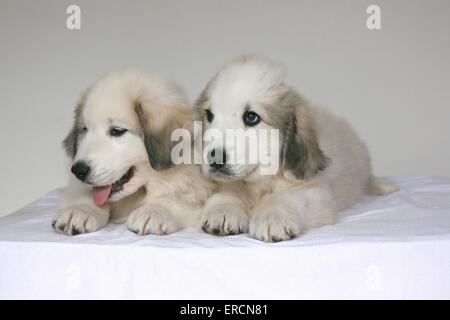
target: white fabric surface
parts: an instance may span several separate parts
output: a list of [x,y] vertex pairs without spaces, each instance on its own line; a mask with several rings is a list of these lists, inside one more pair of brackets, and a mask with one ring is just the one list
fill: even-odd
[[55,233],[51,227],[51,221],[56,215],[56,202],[61,190],[56,190],[13,214],[0,219],[0,298],[124,298],[235,299],[372,298],[450,298],[450,179],[439,177],[390,178],[402,190],[386,197],[367,197],[361,203],[342,213],[339,223],[313,230],[294,240],[267,245],[244,235],[217,237],[187,229],[168,236],[139,236],[127,230],[125,225],[110,224],[98,232],[71,237]]

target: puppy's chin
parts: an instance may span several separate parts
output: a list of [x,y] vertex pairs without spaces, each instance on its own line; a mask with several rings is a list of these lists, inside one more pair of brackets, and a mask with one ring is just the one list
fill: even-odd
[[[95,203],[100,206],[106,203],[112,203],[117,202],[135,193],[142,187],[145,185],[148,179],[148,172],[147,168],[138,163],[130,168],[126,173],[121,176],[121,178],[112,183],[106,183],[103,185],[92,185],[92,192],[93,198]],[[109,194],[104,193],[108,192],[109,187]],[[105,199],[106,195],[108,197]]]
[[149,173],[148,169],[148,165],[144,166],[137,165],[133,176],[126,184],[124,184],[121,190],[111,194],[108,200],[110,202],[117,202],[135,193],[144,186],[147,182]]
[[231,168],[226,168],[223,170],[218,170],[212,169],[208,167],[204,167],[203,170],[204,174],[213,180],[217,181],[218,182],[227,182],[240,181],[247,180],[247,176],[248,176],[254,172],[255,168],[251,167],[247,167],[242,170],[235,171]]
[[221,172],[210,172],[206,174],[206,175],[213,180],[219,182],[227,182],[238,181],[243,179],[243,177],[220,173]]
[[123,189],[120,191],[114,193],[109,197],[108,202],[117,202],[135,193],[139,188],[135,186],[129,187],[128,187],[125,185]]

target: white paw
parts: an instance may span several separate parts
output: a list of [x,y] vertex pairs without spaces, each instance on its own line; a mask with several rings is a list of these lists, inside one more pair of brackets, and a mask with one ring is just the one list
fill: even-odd
[[57,232],[62,233],[68,235],[76,235],[95,231],[101,228],[107,224],[108,220],[108,216],[104,214],[98,212],[88,206],[82,205],[66,208],[61,210],[57,219],[52,222],[52,226]]
[[203,231],[212,234],[224,236],[225,235],[233,235],[247,232],[249,219],[244,209],[240,207],[236,206],[228,205],[217,205],[210,208],[203,213],[202,226]]
[[128,219],[127,224],[129,229],[137,234],[142,235],[150,234],[163,235],[169,234],[174,232],[178,230],[178,225],[175,219],[168,209],[163,207],[155,205],[146,205],[139,208],[132,212]]
[[277,242],[295,238],[301,231],[301,227],[299,223],[282,208],[266,208],[255,213],[250,222],[249,229],[250,236],[259,240],[267,242]]

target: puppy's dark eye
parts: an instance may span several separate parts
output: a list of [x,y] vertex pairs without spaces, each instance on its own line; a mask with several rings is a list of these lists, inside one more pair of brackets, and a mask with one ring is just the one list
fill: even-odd
[[209,109],[205,110],[207,120],[210,124],[213,121],[214,117],[213,113],[209,110],[207,110]]
[[85,126],[81,128],[82,133],[83,132],[87,132],[88,130],[86,126]]
[[125,129],[117,127],[112,127],[109,132],[110,136],[114,137],[118,137],[121,136],[127,132],[127,129]]
[[243,119],[244,123],[248,126],[254,126],[258,124],[261,120],[260,116],[256,113],[252,111],[246,111],[243,115]]

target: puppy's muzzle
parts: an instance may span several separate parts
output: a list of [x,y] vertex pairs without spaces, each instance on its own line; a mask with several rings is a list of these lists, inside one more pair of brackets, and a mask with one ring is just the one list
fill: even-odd
[[226,153],[224,149],[214,148],[208,155],[208,163],[211,168],[217,170],[219,170],[225,167],[226,163]]
[[85,163],[81,161],[78,161],[72,166],[71,171],[76,177],[76,178],[84,182],[89,174],[90,172],[90,167]]

